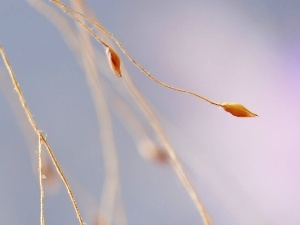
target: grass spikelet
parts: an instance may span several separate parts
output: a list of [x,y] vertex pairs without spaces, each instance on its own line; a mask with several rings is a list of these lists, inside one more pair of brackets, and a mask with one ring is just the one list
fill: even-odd
[[258,116],[258,115],[250,111],[242,105],[238,103],[230,102],[225,102],[221,104],[221,107],[226,111],[237,117],[254,117]]
[[106,53],[111,70],[113,71],[116,76],[121,77],[122,77],[121,70],[121,63],[120,59],[118,55],[111,47],[107,47],[106,49]]

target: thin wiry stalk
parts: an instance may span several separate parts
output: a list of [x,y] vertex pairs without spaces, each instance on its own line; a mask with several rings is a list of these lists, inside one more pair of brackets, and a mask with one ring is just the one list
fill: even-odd
[[[204,207],[194,189],[187,177],[183,171],[182,167],[177,158],[172,148],[168,142],[165,136],[160,128],[159,122],[153,124],[154,128],[160,135],[162,141],[172,160],[172,164],[176,172],[183,184],[185,186],[191,197],[194,201],[204,220],[205,224],[210,224],[210,220]],[[99,41],[100,38],[94,33],[91,29],[84,25],[85,30],[86,29]],[[66,12],[69,15],[78,22],[83,25],[83,23],[76,17],[70,13]],[[145,110],[145,112],[150,118],[150,121],[153,121],[154,118],[148,110]],[[220,104],[209,101],[211,103],[216,105]],[[142,102],[144,110],[145,106],[143,101]],[[103,43],[102,39],[100,42]]]
[[[104,97],[102,84],[101,84],[97,70],[95,61],[96,61],[90,41],[85,32],[80,32],[80,36],[78,39],[78,36],[71,27],[66,19],[42,2],[33,0],[27,0],[31,5],[57,27],[69,47],[74,53],[80,65],[83,67],[95,107],[100,130],[100,136],[103,152],[106,177],[101,198],[101,202],[100,211],[106,211],[106,218],[109,224],[112,219],[114,205],[121,204],[118,208],[123,211],[119,212],[123,215],[123,225],[127,225],[126,216],[123,205],[122,201],[120,198],[116,204],[115,197],[116,193],[119,192],[119,199],[121,195],[119,185],[118,162],[114,142],[113,134],[111,126],[110,117],[107,107],[106,101]],[[103,209],[107,207],[107,211]]]
[[45,224],[44,219],[44,193],[43,180],[42,163],[42,143],[40,135],[38,138],[38,165],[39,177],[40,195],[40,224],[43,225]]
[[[169,143],[159,122],[146,103],[146,101],[139,94],[134,87],[133,83],[129,83],[129,79],[125,78],[127,81],[129,86],[133,92],[139,103],[144,113],[148,118],[150,122],[160,139],[163,145],[168,153],[170,157],[172,166],[183,185],[186,189],[197,208],[202,218],[205,225],[210,225],[211,221],[207,212],[201,200],[192,184],[185,173],[180,162],[175,153],[175,152]],[[214,105],[221,106],[221,104],[212,101],[198,94],[185,90],[177,88],[172,87],[161,82],[156,79],[148,72],[135,61],[127,52],[117,39],[109,32],[103,30],[102,26],[96,24],[96,22],[89,19],[87,17],[62,3],[57,0],[52,1],[59,6],[63,11],[79,23],[97,40],[103,45],[104,41],[98,37],[96,33],[82,22],[79,18],[72,14],[75,13],[80,15],[95,26],[110,35],[113,39],[123,51],[133,64],[134,64],[138,67],[149,77],[156,82],[166,87],[177,91],[182,92],[188,93],[200,98]],[[107,45],[105,42],[105,48]]]
[[170,161],[173,168],[183,185],[186,189],[197,208],[202,218],[205,225],[209,225],[212,224],[211,220],[200,198],[185,172],[173,148],[170,144],[162,127],[161,124],[155,114],[148,105],[146,101],[135,86],[131,80],[129,76],[125,76],[125,79],[132,93],[138,101],[140,108],[144,113],[144,114],[150,122],[151,125],[155,131],[163,146],[168,153],[171,161]]
[[97,118],[100,131],[100,137],[102,148],[102,152],[104,159],[105,176],[103,188],[100,200],[100,209],[101,214],[105,216],[105,219],[108,225],[111,225],[113,216],[113,212],[115,201],[116,194],[119,188],[119,172],[117,156],[110,115],[104,94],[101,88],[101,85],[98,79],[98,74],[94,62],[92,48],[91,44],[85,35],[80,31],[82,42],[80,46],[78,46],[81,50],[83,68],[85,72],[87,81],[92,97],[96,111]]
[[84,224],[77,205],[72,191],[68,182],[63,173],[53,152],[50,146],[45,137],[40,130],[31,113],[20,87],[14,74],[11,66],[8,59],[2,46],[0,44],[0,50],[3,60],[8,71],[10,75],[15,91],[16,91],[24,111],[27,116],[28,119],[35,132],[39,138],[44,143],[53,163],[66,188],[75,211],[78,220],[80,224],[80,225]]
[[[35,149],[37,144],[37,139],[35,133],[32,128],[30,123],[28,122],[27,117],[24,112],[21,105],[17,104],[14,102],[19,101],[17,96],[16,96],[11,85],[6,85],[11,82],[11,80],[9,76],[5,76],[4,70],[1,66],[0,71],[0,76],[1,78],[0,83],[0,87],[3,91],[3,93],[19,125],[24,138],[27,143],[28,149]],[[31,163],[32,170],[34,174],[34,175],[38,176],[38,173],[36,161],[36,152],[32,151],[29,151]]]
[[[58,0],[52,0],[55,4],[59,6],[63,11],[71,17],[78,22],[83,25],[81,21],[75,16],[71,13],[74,13],[80,16],[90,23],[94,26],[102,31],[112,38],[119,47],[131,62],[153,81],[169,89],[171,89],[182,93],[186,93],[197,97],[213,105],[220,106],[222,106],[222,104],[211,100],[197,93],[187,90],[171,86],[161,81],[156,78],[148,71],[137,62],[129,53],[118,39],[109,31],[101,25],[95,21],[86,16],[67,5],[63,3]],[[86,26],[84,26],[93,37],[102,44],[106,47],[108,47],[108,45],[92,31],[93,30]]]
[[[105,96],[103,91],[104,89],[99,79],[99,75],[97,69],[95,56],[89,35],[83,30],[81,26],[77,22],[81,42],[79,43],[79,47],[81,51],[81,58],[89,87],[96,110],[100,130],[103,156],[104,156],[105,178],[102,194],[101,194],[99,214],[103,214],[104,213],[106,222],[108,225],[112,224],[113,216],[113,212],[115,207],[116,199],[116,193],[121,191],[119,183],[119,165],[113,132],[112,127],[111,119]],[[81,3],[82,8],[82,2],[78,2]]]
[[63,37],[65,42],[68,46],[68,47],[72,49],[76,49],[77,43],[78,41],[75,33],[69,24],[67,20],[59,13],[51,7],[42,1],[38,0],[27,0],[28,3],[37,11],[48,19],[51,23],[57,27],[60,33],[64,33],[65,34]]
[[[211,224],[211,222],[207,212],[204,207],[202,202],[196,192],[184,171],[174,151],[168,141],[160,124],[158,120],[150,108],[145,102],[145,100],[138,92],[134,85],[128,77],[126,77],[126,82],[127,80],[128,85],[142,107],[142,109],[144,113],[152,123],[151,123],[154,129],[157,133],[163,145],[168,152],[171,159],[172,165],[177,174],[185,187],[189,193],[191,198],[193,199],[201,215],[204,220],[205,225]],[[86,28],[91,31],[91,29],[86,26],[85,28]],[[216,103],[217,106],[220,103]],[[213,104],[215,103],[209,102]],[[97,36],[96,33],[95,36]],[[97,39],[99,39],[98,36]]]
[[132,111],[132,109],[126,104],[124,102],[120,97],[112,96],[111,98],[113,103],[113,107],[116,114],[120,117],[120,121],[125,124],[125,126],[135,142],[137,143],[148,136],[146,133],[145,129],[142,125],[141,123],[136,117]]
[[96,33],[92,31],[92,29],[88,27],[85,23],[80,20],[69,11],[64,11],[64,13],[65,13],[75,20],[77,22],[85,29],[100,43],[104,46],[104,47],[109,48],[109,45],[103,40],[99,37],[98,37]]

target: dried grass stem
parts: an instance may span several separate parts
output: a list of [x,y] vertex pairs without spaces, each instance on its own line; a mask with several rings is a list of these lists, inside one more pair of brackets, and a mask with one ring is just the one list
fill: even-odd
[[[12,68],[2,46],[0,44],[0,50],[3,60],[8,71],[10,75],[14,88],[18,95],[22,106],[27,117],[29,121],[35,132],[41,141],[44,143],[47,150],[55,167],[65,186],[67,190],[70,199],[73,205],[77,218],[79,221],[80,225],[84,225],[84,223],[81,216],[72,191],[62,171],[56,158],[45,137],[42,133],[34,119],[26,102],[23,94],[15,76],[12,70]],[[40,143],[39,146],[40,148]]]

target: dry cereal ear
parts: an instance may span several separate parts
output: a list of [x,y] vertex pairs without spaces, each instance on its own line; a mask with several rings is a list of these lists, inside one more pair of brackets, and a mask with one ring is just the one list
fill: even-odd
[[254,117],[258,116],[258,115],[250,111],[242,105],[238,103],[230,102],[225,102],[221,104],[221,107],[226,111],[230,113],[235,116],[240,117]]
[[121,63],[120,59],[118,55],[112,48],[108,47],[106,49],[106,53],[108,60],[110,66],[113,71],[118,77],[122,77],[121,70]]

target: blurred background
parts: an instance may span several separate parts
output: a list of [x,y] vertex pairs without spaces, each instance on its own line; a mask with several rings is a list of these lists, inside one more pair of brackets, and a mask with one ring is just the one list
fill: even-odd
[[[294,0],[252,0],[207,1],[201,0],[180,1],[176,0],[87,0],[87,4],[91,7],[103,25],[118,38],[133,57],[157,78],[170,85],[194,91],[218,102],[232,101],[241,103],[260,116],[256,118],[236,118],[220,109],[192,96],[176,92],[157,85],[137,69],[118,51],[132,79],[157,113],[170,141],[210,215],[215,225],[300,225],[300,144],[299,140],[300,128],[300,0]],[[34,118],[46,136],[72,188],[80,210],[86,224],[92,224],[99,205],[104,176],[103,159],[96,114],[84,73],[56,27],[24,1],[13,0],[0,2],[0,43],[4,47]],[[170,167],[147,160],[140,155],[132,138],[122,120],[111,110],[115,139],[119,162],[121,191],[128,225],[191,225],[203,223],[192,201]],[[1,83],[0,108],[0,224],[39,224],[40,211],[37,158],[37,137],[28,123],[4,66],[1,61],[0,72]],[[79,224],[62,182],[55,176],[45,190],[45,224]],[[101,57],[99,63],[112,82],[125,86],[123,80],[116,78],[110,71],[105,57]],[[146,127],[150,127],[148,120],[138,117]],[[51,1],[44,1],[49,6],[58,9]],[[96,43],[97,48],[104,54],[103,47]],[[107,103],[112,104],[107,94]],[[49,181],[51,176],[43,180]],[[59,9],[60,14],[67,18]]]

